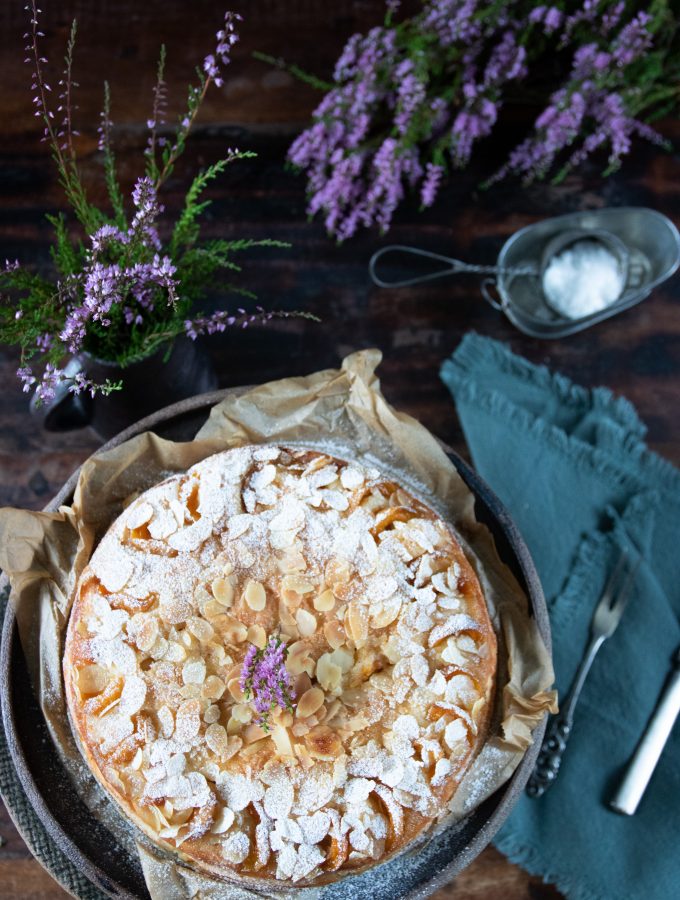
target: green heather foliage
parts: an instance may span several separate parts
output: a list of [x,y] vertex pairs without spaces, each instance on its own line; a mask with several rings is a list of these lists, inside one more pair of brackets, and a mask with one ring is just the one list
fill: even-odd
[[217,36],[217,47],[196,70],[197,81],[189,87],[187,107],[174,128],[166,126],[165,48],[161,49],[145,152],[145,174],[137,180],[132,193],[132,206],[129,210],[117,178],[111,135],[109,84],[104,84],[104,101],[98,133],[109,206],[105,211],[89,202],[77,163],[72,119],[74,86],[72,67],[77,25],[71,28],[56,104],[44,75],[45,60],[39,49],[38,11],[33,1],[29,7],[31,20],[26,49],[33,68],[34,105],[59,174],[59,179],[78,224],[79,237],[63,215],[47,217],[54,230],[52,258],[57,277],[52,281],[9,261],[0,271],[0,342],[21,347],[21,363],[18,373],[26,391],[34,389],[38,402],[52,399],[58,386],[66,383],[70,391],[109,392],[121,386],[113,383],[95,384],[83,374],[67,380],[62,368],[68,355],[82,352],[124,367],[151,354],[181,335],[196,336],[301,313],[234,310],[205,315],[197,306],[218,277],[224,291],[253,300],[255,295],[238,284],[240,253],[253,248],[289,246],[276,240],[201,240],[200,218],[210,204],[203,192],[232,162],[254,158],[254,153],[229,149],[224,157],[194,177],[169,239],[163,244],[156,223],[163,210],[158,194],[185,148],[186,141],[210,84],[223,84],[221,71],[237,38],[235,24],[239,17],[228,12]]

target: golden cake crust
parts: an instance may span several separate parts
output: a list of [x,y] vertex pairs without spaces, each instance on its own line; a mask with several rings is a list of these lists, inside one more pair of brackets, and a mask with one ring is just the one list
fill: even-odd
[[[368,867],[398,852],[445,813],[447,804],[487,735],[496,666],[496,641],[478,579],[449,526],[420,500],[377,470],[316,451],[266,445],[221,452],[154,487],[132,502],[106,533],[78,581],[67,634],[63,665],[69,715],[82,752],[97,780],[133,822],[158,845],[199,869],[228,880],[256,879],[271,886],[316,885]],[[286,664],[296,695],[294,712],[274,707],[263,730],[239,683],[248,646],[262,648],[274,633],[287,645]]]

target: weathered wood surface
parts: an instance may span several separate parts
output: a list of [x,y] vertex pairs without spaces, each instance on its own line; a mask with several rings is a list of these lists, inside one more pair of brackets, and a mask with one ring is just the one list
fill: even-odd
[[[402,209],[387,240],[371,232],[339,247],[327,238],[320,224],[305,219],[304,181],[283,168],[286,147],[318,99],[312,90],[250,58],[253,48],[282,56],[326,76],[346,36],[381,19],[380,0],[345,0],[323,5],[310,0],[255,0],[233,5],[244,12],[242,36],[227,84],[209,98],[197,133],[164,194],[167,213],[176,213],[192,172],[231,146],[256,149],[260,159],[234,166],[210,191],[214,202],[205,220],[208,235],[273,237],[292,242],[291,250],[254,253],[246,263],[245,278],[266,308],[306,309],[322,317],[322,324],[292,321],[213,338],[207,345],[223,386],[251,383],[336,365],[348,351],[376,346],[385,354],[380,372],[386,397],[466,455],[452,403],[438,376],[439,365],[470,328],[509,342],[518,353],[556,368],[586,385],[605,384],[634,402],[649,427],[649,446],[680,464],[680,279],[671,281],[641,305],[588,331],[556,343],[527,339],[481,300],[476,279],[464,276],[399,291],[380,291],[369,284],[366,262],[384,242],[408,243],[478,262],[493,262],[505,239],[519,227],[549,215],[610,205],[649,205],[680,221],[679,158],[650,147],[639,147],[621,173],[603,183],[596,164],[558,187],[503,185],[486,194],[475,187],[519,133],[510,127],[476,155],[474,171],[457,175],[434,209],[419,215],[415,203]],[[138,176],[158,44],[168,44],[171,112],[179,111],[186,78],[210,48],[221,13],[212,0],[75,1],[46,4],[46,55],[58,60],[73,13],[79,18],[80,46],[76,56],[84,172],[95,196],[99,174],[95,132],[103,78],[112,81],[113,119],[120,128],[118,157],[126,187]],[[22,64],[23,0],[15,0],[0,7],[0,125],[0,256],[48,266],[49,230],[42,215],[65,208],[62,195],[31,111],[28,68]],[[0,503],[40,509],[79,463],[100,445],[90,429],[58,435],[39,431],[27,411],[27,399],[15,382],[16,352],[0,347]],[[558,892],[505,861],[497,851],[488,848],[455,882],[436,894],[437,900],[521,900],[559,897]],[[31,857],[3,809],[0,819],[0,900],[19,897],[52,900],[65,895]]]

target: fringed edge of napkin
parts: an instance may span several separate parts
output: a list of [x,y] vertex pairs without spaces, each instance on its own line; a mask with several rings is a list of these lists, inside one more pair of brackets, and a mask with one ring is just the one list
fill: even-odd
[[[521,431],[548,442],[552,447],[569,456],[575,464],[593,470],[613,483],[635,491],[640,489],[640,480],[659,482],[669,493],[668,499],[680,505],[680,472],[668,461],[648,449],[643,440],[647,429],[629,400],[604,387],[586,388],[572,382],[567,376],[553,372],[545,366],[534,364],[514,353],[501,342],[471,332],[466,334],[450,358],[444,361],[439,374],[448,388],[455,384],[454,401],[461,399],[476,405]],[[489,362],[511,376],[549,392],[556,400],[584,413],[591,411],[607,416],[617,428],[610,438],[612,447],[603,450],[551,424],[517,404],[491,386],[479,384],[474,380],[481,363]],[[627,472],[612,462],[611,453],[617,449],[640,468],[640,476]]]

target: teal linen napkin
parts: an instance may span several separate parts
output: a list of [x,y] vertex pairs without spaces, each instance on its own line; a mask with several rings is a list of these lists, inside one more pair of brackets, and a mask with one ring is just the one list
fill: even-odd
[[666,900],[680,896],[680,724],[676,726],[636,815],[623,818],[606,807],[654,706],[669,671],[671,657],[680,641],[680,471],[648,450],[644,442],[645,428],[632,405],[604,388],[587,389],[513,354],[506,345],[469,333],[440,372],[452,394],[475,467],[508,508],[529,546],[543,585],[550,611],[557,687],[561,696],[568,688],[587,641],[591,615],[606,580],[624,546],[642,554],[632,597],[618,630],[600,649],[578,705],[573,730],[557,781],[540,800],[523,796],[494,843],[517,864],[553,883],[573,900]]

